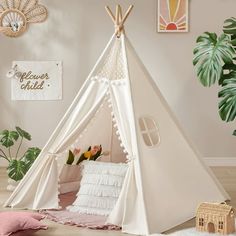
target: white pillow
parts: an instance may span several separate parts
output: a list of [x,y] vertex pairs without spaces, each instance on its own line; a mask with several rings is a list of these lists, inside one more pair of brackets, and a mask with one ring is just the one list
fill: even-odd
[[90,214],[103,215],[108,216],[115,205],[120,193],[124,179],[127,169],[127,164],[121,163],[116,163],[93,161],[82,161],[81,165],[83,169],[82,172],[82,177],[80,185],[80,189],[77,194],[77,198],[71,206],[67,207],[68,210],[72,212],[77,212],[81,213]]

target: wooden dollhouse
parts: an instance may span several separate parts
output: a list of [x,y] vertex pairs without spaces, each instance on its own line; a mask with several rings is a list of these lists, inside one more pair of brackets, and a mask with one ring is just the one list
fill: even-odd
[[230,206],[225,203],[201,203],[198,208],[197,210],[196,217],[196,229],[199,231],[203,231],[211,233],[218,233],[223,235],[228,234],[235,232],[235,211],[232,206]]

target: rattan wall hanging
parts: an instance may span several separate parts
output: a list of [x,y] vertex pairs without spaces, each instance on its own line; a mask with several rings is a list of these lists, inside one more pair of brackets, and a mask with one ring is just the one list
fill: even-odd
[[36,23],[43,22],[47,17],[47,10],[45,6],[38,4],[38,0],[0,0],[0,32],[1,32],[7,36],[12,37],[17,37],[23,34],[26,30],[29,23]]

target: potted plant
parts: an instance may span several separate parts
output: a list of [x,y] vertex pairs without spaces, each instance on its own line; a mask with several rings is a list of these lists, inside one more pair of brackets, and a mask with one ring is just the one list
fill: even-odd
[[[31,136],[30,134],[19,127],[15,127],[15,130],[4,130],[0,132],[0,158],[1,158],[5,159],[8,163],[7,172],[9,179],[9,184],[7,189],[9,190],[13,190],[16,185],[16,182],[20,181],[24,176],[31,166],[39,154],[41,150],[37,147],[31,147],[26,150],[23,155],[20,155],[19,156],[23,141],[27,140],[29,141],[31,140]],[[13,147],[15,147],[15,153],[11,152]]]
[[[197,43],[194,49],[193,54],[194,52],[193,64],[196,68],[197,76],[202,85],[206,87],[209,87],[217,83],[220,89],[217,96],[221,99],[218,106],[219,108],[219,114],[222,120],[228,122],[233,121],[236,116],[236,61],[235,63],[236,55],[236,18],[232,17],[224,21],[223,33],[219,36],[215,33],[206,32],[201,35],[197,39]],[[236,129],[233,133],[233,135],[236,135]]]

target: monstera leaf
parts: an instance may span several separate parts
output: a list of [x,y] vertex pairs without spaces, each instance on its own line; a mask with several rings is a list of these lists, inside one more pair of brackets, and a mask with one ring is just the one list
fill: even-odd
[[40,149],[36,147],[31,147],[33,148],[28,148],[21,160],[16,160],[16,159],[9,162],[9,165],[7,169],[8,171],[8,176],[12,179],[16,181],[20,181],[29,169],[33,163],[40,153],[41,151]]
[[25,162],[21,160],[13,160],[9,162],[9,165],[7,169],[9,178],[13,179],[13,180],[17,181],[21,180],[27,171],[27,168]]
[[25,153],[22,159],[22,161],[26,162],[25,163],[26,169],[28,170],[36,159],[40,153],[42,151],[39,148],[35,147],[30,147],[32,148],[28,148],[28,149]]
[[31,139],[31,135],[30,134],[19,127],[16,127],[17,132],[18,132],[21,137],[26,139],[30,141]]
[[[221,77],[219,81],[219,85],[222,85],[223,81],[227,79],[231,78],[230,72],[236,71],[236,64],[232,63],[227,63],[221,68],[223,69]],[[234,61],[236,58],[233,58]]]
[[[35,147],[28,148],[24,155],[20,158],[18,158],[18,154],[22,145],[23,139],[31,140],[31,135],[27,132],[19,127],[16,127],[16,130],[12,131],[6,130],[0,132],[0,144],[6,148],[8,148],[8,154],[5,149],[0,148],[1,153],[1,157],[6,159],[9,163],[7,170],[9,178],[14,179],[12,180],[18,181],[22,179],[25,174],[31,166],[41,151],[39,148]],[[20,137],[21,137],[20,141],[18,144],[18,148],[16,148],[16,151],[13,156],[11,148],[16,142],[19,138]]]
[[236,35],[236,18],[232,17],[230,18],[225,20],[224,23],[223,32],[226,34],[232,35],[232,38],[235,39]]
[[222,84],[222,88],[219,93],[218,96],[219,98],[223,98],[222,99],[219,104],[219,112],[221,119],[228,122],[234,120],[236,116],[236,71],[231,71],[224,80]]
[[19,137],[19,134],[15,131],[13,131],[5,130],[1,132],[0,135],[0,142],[4,147],[8,148],[14,145],[14,141],[17,141]]
[[232,59],[234,58],[235,52],[230,42],[230,35],[223,34],[219,37],[214,33],[205,32],[205,33],[197,38],[197,44],[194,51],[193,65],[196,66],[197,74],[200,81],[203,85],[208,87],[212,85],[220,79],[222,72],[222,68],[225,63],[233,63]]

